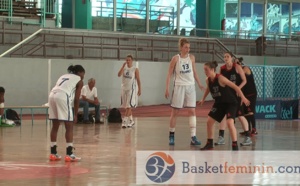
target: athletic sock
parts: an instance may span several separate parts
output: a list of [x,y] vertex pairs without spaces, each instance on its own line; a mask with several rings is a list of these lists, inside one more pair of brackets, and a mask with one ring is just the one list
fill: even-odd
[[223,137],[224,139],[224,132],[226,131],[222,130],[219,130],[219,136]]

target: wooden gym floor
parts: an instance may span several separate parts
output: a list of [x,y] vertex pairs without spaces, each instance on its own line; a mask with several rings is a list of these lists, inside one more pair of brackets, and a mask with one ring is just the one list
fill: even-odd
[[[0,127],[0,185],[55,186],[103,186],[123,186],[136,185],[136,167],[136,150],[160,150],[164,151],[173,150],[199,150],[200,147],[193,147],[189,145],[190,141],[189,127],[185,116],[186,112],[183,110],[177,121],[175,141],[176,145],[173,147],[168,146],[168,131],[170,108],[164,104],[159,106],[139,107],[134,111],[135,119],[135,124],[133,128],[122,129],[120,124],[109,124],[106,122],[100,125],[90,124],[76,124],[74,127],[74,138],[75,154],[82,157],[82,162],[66,163],[62,160],[57,162],[49,162],[48,158],[50,151],[50,142],[49,137],[51,125],[45,123],[44,116],[37,117],[32,126],[30,117],[25,118],[21,126],[9,127]],[[252,136],[253,144],[247,147],[240,147],[240,151],[249,150],[300,150],[300,129],[298,120],[257,120],[257,125],[258,135],[253,137]],[[209,102],[201,108],[197,108],[197,135],[202,143],[201,148],[206,143],[206,116],[210,106]],[[65,151],[64,127],[62,124],[58,136],[58,153],[64,157]],[[228,131],[225,131],[226,145],[215,147],[215,150],[230,150],[230,140]],[[215,140],[218,132],[218,123],[215,126]],[[242,130],[239,122],[236,125],[238,132]],[[237,141],[241,142],[243,139],[240,135]]]

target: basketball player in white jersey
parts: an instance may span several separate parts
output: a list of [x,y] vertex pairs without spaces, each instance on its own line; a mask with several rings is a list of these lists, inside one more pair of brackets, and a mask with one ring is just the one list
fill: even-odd
[[[57,153],[57,134],[61,120],[65,123],[65,127],[66,131],[65,136],[67,145],[66,152],[65,161],[68,162],[74,161],[78,161],[82,158],[76,157],[73,153],[73,124],[77,122],[77,116],[79,105],[79,99],[81,91],[83,84],[83,80],[85,73],[84,68],[80,65],[72,65],[67,68],[69,73],[61,76],[56,83],[55,87],[51,91],[49,97],[49,119],[52,120],[52,128],[50,137],[51,139],[51,153],[49,159],[52,161],[60,160],[62,158]],[[73,115],[72,102],[74,101],[74,117]]]
[[126,59],[118,73],[118,77],[122,76],[122,82],[121,86],[122,90],[121,95],[121,106],[126,109],[125,110],[125,111],[122,123],[122,128],[131,127],[135,124],[134,123],[132,115],[132,108],[135,108],[137,105],[137,99],[141,94],[141,84],[140,80],[139,69],[134,66],[133,65],[133,56],[131,55],[127,55]]
[[180,54],[173,56],[173,57],[170,63],[166,83],[165,97],[168,99],[169,95],[169,87],[171,76],[174,75],[174,87],[171,99],[171,105],[172,109],[170,118],[169,141],[169,145],[174,145],[175,143],[174,138],[175,130],[177,115],[180,109],[184,107],[188,108],[189,122],[190,129],[191,135],[191,145],[201,145],[201,142],[197,139],[196,134],[196,117],[195,110],[196,104],[196,100],[195,79],[197,84],[201,90],[205,90],[201,83],[195,69],[195,57],[189,53],[190,49],[190,44],[188,40],[182,37],[179,41]]

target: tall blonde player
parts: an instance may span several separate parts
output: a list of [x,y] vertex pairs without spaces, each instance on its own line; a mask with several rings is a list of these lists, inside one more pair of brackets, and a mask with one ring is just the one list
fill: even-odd
[[191,145],[201,145],[201,142],[197,139],[196,134],[196,117],[195,110],[196,104],[196,100],[195,79],[197,84],[201,90],[205,90],[201,83],[195,69],[195,57],[191,54],[189,54],[190,48],[190,44],[188,40],[182,37],[179,41],[179,46],[180,54],[174,55],[171,60],[169,67],[166,83],[165,97],[168,99],[170,95],[169,94],[169,87],[170,81],[172,74],[174,77],[174,88],[172,94],[171,101],[171,105],[172,109],[170,118],[169,139],[169,145],[175,145],[175,129],[177,116],[180,109],[185,107],[188,109],[189,123],[191,135]]
[[141,95],[141,84],[140,80],[139,69],[134,66],[133,65],[133,56],[131,55],[127,55],[126,59],[118,73],[118,77],[122,76],[122,82],[121,87],[122,85],[121,100],[121,106],[126,109],[125,110],[125,111],[122,123],[122,128],[131,127],[135,124],[134,123],[132,115],[132,108],[136,108],[138,101],[137,97]]

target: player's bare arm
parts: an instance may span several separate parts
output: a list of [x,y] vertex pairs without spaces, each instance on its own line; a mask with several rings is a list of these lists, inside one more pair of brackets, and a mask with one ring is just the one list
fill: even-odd
[[173,56],[171,61],[170,62],[168,73],[166,83],[165,98],[167,98],[168,100],[169,94],[169,86],[171,77],[175,69],[176,61],[177,63],[178,58],[177,56]]
[[138,96],[142,95],[141,94],[141,86],[140,75],[139,70],[137,67],[135,71],[135,76],[137,81],[138,87]]

